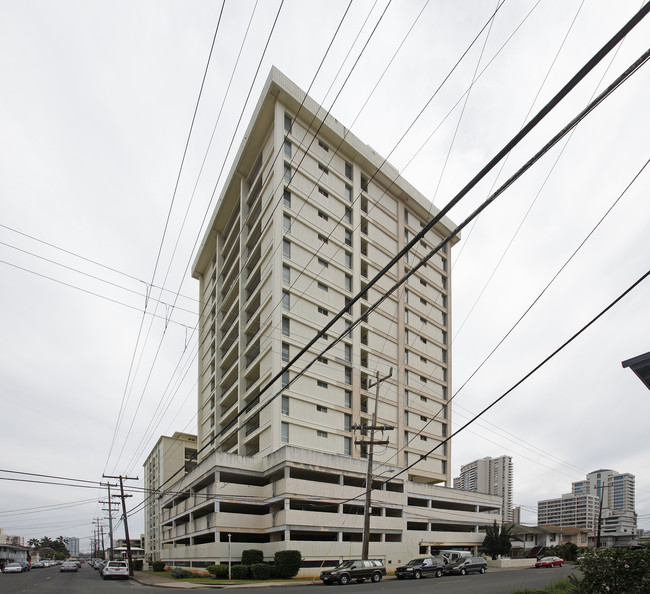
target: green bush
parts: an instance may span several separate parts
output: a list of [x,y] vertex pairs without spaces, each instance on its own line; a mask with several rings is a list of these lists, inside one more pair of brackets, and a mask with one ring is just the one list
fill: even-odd
[[154,572],[160,572],[165,570],[166,564],[164,561],[153,561],[152,563],[152,567]]
[[262,550],[254,549],[249,549],[242,552],[241,561],[241,565],[249,565],[260,564],[264,562],[264,555]]
[[568,576],[579,594],[599,594],[603,592],[612,592],[630,594],[642,594],[650,592],[650,546],[639,549],[626,547],[616,548],[602,548],[588,551],[579,562],[579,566],[583,574],[583,578],[579,580],[572,576]]
[[213,576],[217,579],[228,579],[228,564],[216,564],[207,567],[206,570]]
[[171,577],[178,579],[190,578],[194,576],[193,572],[181,567],[174,567],[170,572]]
[[300,551],[294,550],[285,550],[283,551],[277,551],[274,556],[275,566],[275,572],[276,576],[284,579],[291,578],[297,575],[302,562],[302,557]]
[[246,579],[250,577],[250,569],[248,565],[237,564],[231,567],[231,573],[232,579],[240,579],[238,580]]
[[271,568],[269,565],[262,563],[257,563],[250,566],[251,572],[252,577],[256,579],[263,580],[269,579],[271,576]]
[[143,560],[141,559],[136,559],[138,560],[133,560],[133,561],[132,565],[134,570],[141,571],[143,568]]

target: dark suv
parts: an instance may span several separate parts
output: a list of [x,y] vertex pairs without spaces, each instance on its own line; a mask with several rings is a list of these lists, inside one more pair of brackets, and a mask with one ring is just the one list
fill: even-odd
[[382,562],[378,560],[351,560],[342,562],[335,569],[322,571],[320,577],[324,584],[329,585],[335,582],[344,585],[354,579],[361,584],[364,580],[369,579],[373,582],[379,582],[386,573],[386,569]]
[[472,556],[472,557],[460,559],[454,562],[450,563],[442,570],[445,575],[465,575],[472,572],[484,573],[487,569],[487,563],[484,557],[477,556]]
[[442,576],[445,564],[442,558],[436,557],[429,557],[425,558],[420,558],[412,559],[408,564],[396,568],[395,575],[397,579],[411,578],[418,579],[422,577],[434,576],[438,577]]

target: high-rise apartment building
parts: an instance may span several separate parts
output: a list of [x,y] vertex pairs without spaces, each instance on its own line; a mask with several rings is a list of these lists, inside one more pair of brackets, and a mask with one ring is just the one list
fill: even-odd
[[612,544],[629,544],[633,539],[636,532],[637,517],[635,510],[635,476],[629,473],[622,473],[609,469],[600,469],[587,474],[585,480],[572,482],[572,492],[556,499],[538,501],[538,525],[574,526],[588,529],[593,536],[597,535],[599,519],[601,542]]
[[[234,543],[233,555],[255,543],[271,558],[277,548],[300,549],[307,564],[317,565],[358,549],[362,540],[363,498],[368,453],[366,441],[352,426],[370,424],[375,406],[374,378],[390,376],[379,384],[376,425],[391,427],[374,453],[375,467],[370,550],[376,557],[403,558],[437,545],[474,548],[482,541],[478,526],[491,522],[500,510],[496,497],[461,493],[445,487],[450,481],[448,433],[452,415],[449,405],[451,359],[449,344],[451,241],[417,270],[416,264],[446,237],[454,225],[445,217],[423,235],[406,255],[390,267],[388,262],[410,241],[416,238],[438,211],[373,150],[361,142],[280,72],[273,68],[226,181],[194,265],[193,276],[200,281],[201,337],[199,357],[198,466],[162,496],[164,559],[210,565],[223,557],[226,543]],[[411,277],[394,292],[390,289],[410,271]],[[340,312],[341,316],[323,334],[319,334]],[[308,345],[307,352],[294,362],[296,355]],[[382,271],[377,284],[369,284]]]
[[79,538],[75,537],[64,537],[64,541],[69,552],[71,557],[79,557]]
[[162,546],[161,519],[161,503],[159,495],[168,485],[175,482],[196,466],[196,436],[191,434],[175,432],[172,437],[161,436],[144,463],[145,487],[145,518],[145,528],[144,545],[146,558],[151,561],[158,561]]
[[502,499],[502,511],[503,519],[512,522],[513,518],[513,468],[511,456],[503,456],[496,458],[486,457],[461,466],[460,475],[453,480],[453,488],[475,492],[486,493],[498,496]]

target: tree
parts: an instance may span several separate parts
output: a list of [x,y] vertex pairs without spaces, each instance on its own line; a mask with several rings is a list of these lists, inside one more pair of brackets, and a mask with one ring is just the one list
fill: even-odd
[[508,526],[505,523],[498,527],[496,519],[492,526],[486,526],[486,535],[482,545],[482,549],[486,554],[490,555],[493,560],[496,560],[499,555],[507,555],[512,547],[510,540],[512,528],[512,525]]
[[48,537],[44,537],[39,540],[37,539],[30,539],[29,544],[35,546],[41,553],[45,553],[45,557],[41,554],[42,558],[49,558],[53,559],[57,554],[62,555],[62,558],[68,558],[70,555],[69,551],[66,546],[64,537],[59,536],[55,541]]

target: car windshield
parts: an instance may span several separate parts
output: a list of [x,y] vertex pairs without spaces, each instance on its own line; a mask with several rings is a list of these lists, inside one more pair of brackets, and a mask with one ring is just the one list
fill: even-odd
[[126,563],[122,562],[109,562],[109,567],[126,567]]
[[540,560],[542,561],[549,561],[553,559],[552,557],[545,557]]
[[407,565],[419,565],[423,563],[424,561],[424,559],[420,558],[418,559],[413,559],[410,561],[409,561]]
[[448,566],[451,567],[456,567],[462,564],[465,560],[466,559],[458,559],[458,560],[451,562],[450,562]]

